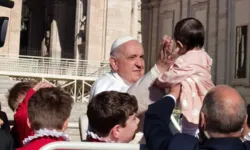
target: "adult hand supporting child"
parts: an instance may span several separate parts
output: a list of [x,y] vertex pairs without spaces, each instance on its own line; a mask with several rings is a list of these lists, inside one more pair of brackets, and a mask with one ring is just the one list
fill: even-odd
[[170,89],[169,94],[173,95],[176,99],[176,101],[178,101],[180,96],[181,90],[181,84],[175,84],[177,85],[173,85]]

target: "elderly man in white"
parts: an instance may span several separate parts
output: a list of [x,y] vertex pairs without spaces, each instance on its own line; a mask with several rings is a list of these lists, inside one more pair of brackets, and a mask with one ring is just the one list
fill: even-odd
[[[139,41],[132,37],[128,36],[124,36],[116,40],[112,45],[110,54],[110,58],[109,60],[112,71],[108,73],[96,80],[91,89],[90,95],[90,99],[97,94],[104,91],[112,91],[126,92],[137,97],[139,109],[138,114],[141,120],[142,125],[143,124],[144,114],[148,107],[148,105],[165,95],[165,90],[152,86],[155,79],[162,73],[166,71],[169,66],[167,65],[169,60],[165,57],[167,57],[165,50],[161,49],[157,63],[151,69],[145,76],[144,74],[145,70],[144,55],[144,51],[142,46]],[[141,127],[138,128],[142,129]]]
[[[117,39],[112,45],[110,54],[110,58],[109,60],[112,71],[108,73],[107,73],[102,77],[97,80],[93,85],[91,91],[90,99],[95,95],[103,91],[109,91],[113,90],[123,92],[127,92],[129,88],[141,78],[144,74],[144,51],[141,45],[135,38],[127,36]],[[159,73],[155,69],[156,74]]]

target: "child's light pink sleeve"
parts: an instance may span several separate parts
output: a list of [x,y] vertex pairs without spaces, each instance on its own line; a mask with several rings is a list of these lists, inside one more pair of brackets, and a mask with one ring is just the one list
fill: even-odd
[[180,83],[184,80],[189,77],[195,73],[195,69],[192,67],[181,58],[178,58],[170,69],[164,73],[159,76],[156,80],[156,85],[163,88],[167,88],[172,86],[173,85]]

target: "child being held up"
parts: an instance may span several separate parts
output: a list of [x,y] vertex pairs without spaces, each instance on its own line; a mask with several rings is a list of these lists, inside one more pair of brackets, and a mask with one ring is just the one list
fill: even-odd
[[[204,28],[201,22],[194,18],[187,18],[178,22],[175,27],[174,32],[174,41],[170,37],[166,36],[163,38],[162,47],[162,51],[167,51],[167,55],[169,60],[168,62],[173,64],[168,64],[170,67],[155,80],[155,85],[162,88],[168,88],[174,85],[178,84],[182,85],[180,99],[181,113],[183,114],[182,123],[182,132],[185,133],[196,136],[198,132],[199,113],[203,102],[203,100],[206,94],[214,85],[211,79],[211,72],[212,60],[203,48],[204,42],[204,37],[205,33]],[[173,52],[173,46],[175,40],[176,48]],[[173,61],[170,60],[173,59]]]

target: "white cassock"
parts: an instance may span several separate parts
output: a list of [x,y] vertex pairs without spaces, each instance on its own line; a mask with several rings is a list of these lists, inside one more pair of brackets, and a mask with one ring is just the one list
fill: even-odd
[[125,83],[125,82],[117,73],[113,72],[108,72],[110,73],[107,73],[103,76],[96,80],[94,84],[92,86],[90,93],[90,100],[96,95],[104,91],[112,91],[127,92],[131,84]]
[[[130,84],[125,83],[123,79],[116,73],[112,72],[107,73],[103,76],[96,80],[91,89],[90,96],[90,101],[93,96],[94,96],[104,91],[111,91],[126,92],[132,95],[136,96],[138,103],[138,114],[140,119],[139,130],[142,131],[144,117],[144,113],[147,109],[149,104],[153,103],[155,100],[159,100],[164,94],[164,89],[163,91],[158,89],[151,86],[156,78],[160,74],[156,66],[154,66],[149,72],[134,84]],[[137,133],[135,139],[130,143],[139,143],[140,140],[142,143],[146,143],[144,141],[142,132],[138,132],[140,133]]]

